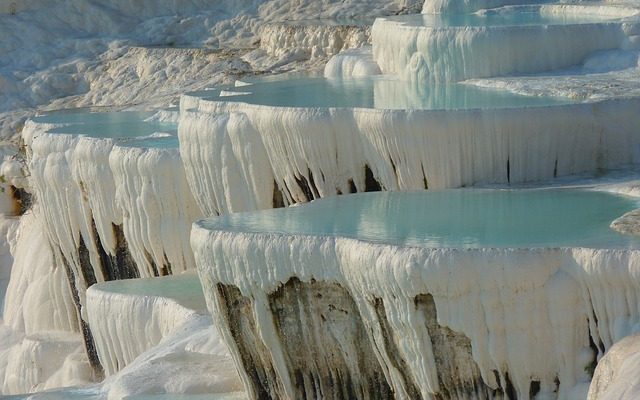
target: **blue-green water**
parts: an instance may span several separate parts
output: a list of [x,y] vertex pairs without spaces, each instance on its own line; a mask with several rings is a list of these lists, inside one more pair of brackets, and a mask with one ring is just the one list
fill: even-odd
[[461,14],[419,14],[385,17],[385,20],[400,22],[409,26],[419,26],[439,28],[467,26],[471,27],[529,26],[542,25],[569,25],[610,22],[617,18],[595,14],[567,13],[541,14],[538,8],[529,6],[522,7],[505,7],[487,11],[483,13]]
[[128,138],[146,136],[159,132],[175,134],[177,130],[176,124],[156,121],[147,121],[148,118],[152,116],[155,112],[119,112],[88,112],[66,113],[55,113],[33,118],[37,122],[44,123],[67,124],[52,129],[48,132],[57,133],[74,134],[102,138]]
[[172,136],[166,135],[168,136],[157,136],[138,138],[128,139],[124,139],[118,142],[118,146],[123,147],[152,148],[162,149],[179,148],[179,140],[177,136],[171,135]]
[[205,220],[202,224],[209,229],[245,232],[270,232],[291,235],[327,235],[354,238],[379,243],[432,247],[477,248],[493,247],[514,248],[551,247],[640,248],[640,237],[622,235],[608,227],[614,219],[631,210],[640,207],[640,200],[602,192],[578,189],[532,189],[528,190],[449,190],[441,191],[362,193],[318,200],[306,205],[251,213],[233,214]]
[[501,90],[494,90],[456,83],[444,83],[430,86],[418,85],[384,76],[348,79],[331,79],[315,76],[281,75],[277,77],[245,79],[254,85],[235,88],[225,88],[225,90],[251,93],[234,96],[218,97],[219,91],[215,90],[195,92],[190,94],[212,100],[241,102],[253,104],[283,107],[350,107],[388,109],[456,109],[501,108],[555,105],[577,102],[571,99],[520,95]]
[[121,280],[110,281],[97,284],[96,288],[102,291],[114,293],[129,294],[143,296],[154,296],[170,298],[176,301],[180,304],[191,309],[198,310],[202,310],[206,309],[204,297],[198,276],[194,273],[188,273],[186,274],[169,276],[158,278],[152,278]]

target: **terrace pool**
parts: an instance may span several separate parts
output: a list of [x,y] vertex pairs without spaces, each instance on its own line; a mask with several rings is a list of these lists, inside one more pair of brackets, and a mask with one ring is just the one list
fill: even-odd
[[233,88],[224,88],[225,96],[220,96],[219,90],[192,92],[190,95],[210,100],[227,101],[279,107],[366,108],[391,109],[479,109],[558,105],[576,102],[566,98],[561,98],[519,95],[503,90],[481,88],[461,83],[450,82],[426,86],[420,85],[413,85],[409,82],[385,76],[345,79],[332,79],[316,76],[282,75],[273,78],[257,78],[248,81],[253,85]]
[[156,112],[121,111],[121,112],[69,112],[54,113],[33,118],[34,122],[38,123],[59,125],[52,128],[47,132],[55,133],[81,135],[99,138],[116,138],[116,139],[146,136],[161,132],[161,133],[176,134],[178,126],[174,123],[149,120]]
[[580,189],[479,190],[462,189],[420,192],[388,192],[355,194],[317,200],[305,205],[250,213],[231,214],[199,222],[205,229],[240,232],[274,233],[289,235],[338,236],[385,244],[445,248],[532,248],[551,247],[640,248],[640,237],[621,235],[609,227],[612,221],[623,214],[640,206],[640,200],[604,192]]

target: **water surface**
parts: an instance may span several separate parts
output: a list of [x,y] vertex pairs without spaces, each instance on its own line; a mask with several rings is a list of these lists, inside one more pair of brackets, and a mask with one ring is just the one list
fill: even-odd
[[578,102],[567,98],[519,95],[503,90],[482,88],[462,83],[444,83],[433,85],[414,84],[386,76],[376,76],[363,78],[341,79],[330,79],[318,76],[282,75],[276,77],[243,79],[253,85],[234,88],[222,88],[227,91],[234,91],[240,94],[220,97],[218,90],[201,91],[190,94],[210,100],[227,101],[281,107],[316,107],[396,109],[419,109],[434,110],[507,108],[518,107],[559,105]]
[[174,123],[162,122],[147,119],[153,116],[155,112],[116,111],[112,112],[88,112],[56,113],[35,117],[34,121],[41,123],[63,124],[65,125],[53,128],[48,132],[55,133],[73,134],[101,138],[116,138],[116,139],[148,136],[158,132],[176,134],[178,126]]
[[354,238],[372,242],[399,245],[456,248],[483,248],[490,247],[513,248],[568,247],[615,248],[640,248],[640,237],[622,235],[608,226],[616,218],[633,209],[640,207],[638,199],[602,192],[582,189],[477,190],[462,190],[365,193],[328,198],[293,207],[249,213],[232,214],[205,220],[201,223],[208,229],[241,232],[277,233],[291,235],[336,236]]

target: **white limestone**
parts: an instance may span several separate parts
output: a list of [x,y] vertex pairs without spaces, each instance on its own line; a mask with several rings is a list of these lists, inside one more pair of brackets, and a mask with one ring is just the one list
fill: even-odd
[[221,340],[209,316],[198,314],[192,316],[162,339],[161,343],[138,356],[133,362],[116,374],[106,379],[101,387],[101,391],[105,399],[112,400],[162,393],[181,395],[187,395],[226,396],[235,400],[242,400],[246,398],[233,362],[225,344]]
[[[111,201],[119,208],[122,216],[124,234],[133,257],[139,270],[147,270],[140,274],[144,276],[164,275],[168,273],[180,273],[194,268],[193,256],[189,246],[188,237],[184,232],[189,232],[190,222],[196,220],[201,214],[188,186],[178,149],[128,147],[115,145],[109,157],[109,165],[114,176],[115,186],[115,202],[112,196]],[[166,271],[154,271],[150,261],[158,268],[167,267]]]
[[[43,212],[52,244],[59,247],[67,260],[71,263],[79,280],[81,274],[77,252],[81,241],[89,250],[93,272],[98,282],[108,279],[100,267],[99,246],[114,257],[117,249],[115,226],[122,225],[128,248],[136,263],[139,275],[143,277],[158,275],[163,265],[178,272],[192,268],[192,258],[186,240],[175,239],[185,236],[180,232],[188,232],[188,222],[200,216],[187,187],[177,148],[115,146],[115,139],[83,137],[64,134],[47,133],[49,127],[44,124],[28,122],[25,135],[31,155],[30,164],[34,190],[42,201]],[[83,293],[86,283],[78,282],[79,292]]]
[[[85,314],[91,328],[99,358],[107,376],[113,375],[135,360],[142,353],[157,345],[166,336],[205,309],[204,303],[197,278],[190,275],[164,278],[148,278],[136,282],[116,281],[95,285],[88,289]],[[183,281],[195,284],[193,288],[185,288],[178,295],[170,284],[174,281],[181,285]],[[149,287],[145,293],[145,286]]]
[[637,378],[638,368],[640,368],[640,337],[636,334],[627,337],[621,340],[614,345],[599,362],[594,375],[588,394],[588,399],[593,400],[634,399],[640,395],[640,383]]
[[[558,69],[580,64],[591,53],[602,50],[622,48],[626,40],[622,22],[614,20],[609,22],[605,19],[600,23],[552,25],[504,26],[464,26],[442,27],[412,26],[390,19],[378,18],[372,28],[373,55],[383,73],[400,75],[409,80],[414,79],[422,82],[445,81],[459,81],[468,79],[520,74],[527,74]],[[538,6],[541,15],[558,13],[563,14],[584,12],[584,8],[577,10],[569,6]]]
[[550,179],[554,177],[625,166],[640,161],[637,110],[640,100],[628,99],[558,106],[500,109],[446,110],[448,111],[269,107],[242,103],[201,100],[186,96],[182,102],[179,130],[181,153],[188,181],[198,204],[206,215],[273,207],[273,181],[282,193],[286,205],[309,200],[297,180],[315,181],[314,198],[350,192],[351,180],[357,191],[365,191],[365,165],[369,166],[376,179],[385,190],[418,190],[427,187],[431,189],[467,186],[478,183],[512,183]]
[[[507,372],[521,398],[528,398],[530,380],[535,377],[541,381],[540,396],[554,398],[555,378],[559,379],[558,398],[566,398],[576,385],[584,387],[589,378],[585,370],[593,356],[589,348],[589,338],[609,349],[614,343],[635,330],[640,319],[638,289],[638,251],[575,249],[485,249],[473,250],[431,249],[377,245],[351,239],[270,234],[211,231],[196,223],[192,232],[192,243],[210,309],[236,361],[240,362],[233,340],[220,312],[214,285],[219,282],[237,286],[243,295],[253,299],[256,315],[260,315],[263,298],[294,276],[303,281],[315,280],[337,282],[347,289],[357,303],[361,315],[373,336],[372,343],[384,343],[375,326],[375,312],[367,299],[374,297],[383,299],[387,317],[394,333],[395,342],[424,398],[438,390],[434,361],[429,350],[420,345],[428,335],[413,306],[414,296],[423,293],[432,293],[436,304],[439,324],[470,337],[474,358],[482,373],[483,380],[491,387],[504,386],[504,377]],[[275,363],[276,371],[284,366],[279,365],[280,343],[267,319],[260,318],[258,330]],[[381,355],[378,360],[387,370],[395,368]],[[401,388],[404,384],[389,375],[394,387]],[[276,372],[286,386],[289,380]],[[499,371],[497,382],[493,370]]]
[[359,48],[370,43],[370,25],[366,24],[359,25],[341,24],[331,21],[302,21],[297,24],[293,23],[267,24],[260,29],[260,48],[266,51],[271,56],[277,58],[287,57],[292,52],[304,52],[307,58],[324,57],[330,57],[343,50]]
[[325,66],[324,75],[327,78],[352,78],[363,77],[381,74],[380,69],[374,60],[369,47],[352,50],[347,50],[333,56]]
[[3,323],[0,327],[0,390],[6,394],[42,390],[62,385],[83,384],[93,379],[87,361],[82,339],[79,333],[78,319],[64,268],[54,265],[53,257],[36,207],[18,220],[14,219],[16,226],[7,238],[11,248],[12,267],[10,280],[5,297]]

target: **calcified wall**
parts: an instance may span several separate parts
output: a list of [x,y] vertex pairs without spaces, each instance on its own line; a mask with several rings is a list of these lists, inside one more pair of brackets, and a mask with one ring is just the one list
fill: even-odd
[[124,235],[136,264],[140,270],[146,270],[145,276],[157,276],[183,272],[194,268],[194,262],[188,239],[191,222],[201,215],[189,189],[178,149],[140,148],[115,146],[109,157],[109,162],[116,184],[115,203],[122,210]]
[[[624,47],[627,39],[623,24],[617,22],[570,25],[550,25],[479,27],[436,27],[410,26],[397,21],[380,18],[374,22],[372,30],[373,55],[383,73],[399,75],[407,79],[421,81],[457,81],[474,78],[533,73],[559,69],[579,64],[593,51]],[[556,9],[542,5],[540,13],[554,14]]]
[[65,271],[63,266],[55,264],[41,220],[39,207],[34,207],[16,222],[16,234],[10,240],[13,263],[10,281],[5,298],[3,335],[0,341],[2,348],[0,355],[0,392],[4,394],[21,393],[46,389],[62,385],[85,384],[93,379],[84,350],[76,309]]
[[281,57],[294,52],[299,56],[303,55],[307,57],[324,57],[336,54],[343,50],[357,48],[370,43],[370,25],[339,25],[335,23],[318,21],[302,21],[298,25],[283,23],[266,24],[260,30],[260,48],[264,50],[270,55],[276,57]]
[[602,168],[614,168],[638,162],[640,158],[638,150],[640,118],[637,112],[640,100],[620,100],[562,106],[484,110],[415,111],[396,110],[272,107],[201,100],[183,95],[179,132],[182,158],[189,183],[198,204],[205,215],[268,208],[339,194],[377,189],[392,190],[416,190],[466,186],[480,182],[511,183],[540,180],[582,172],[594,172]]
[[181,155],[189,185],[196,201],[203,213],[208,216],[235,211],[243,211],[273,207],[278,195],[266,150],[260,136],[246,116],[240,113],[202,113],[181,111],[179,130]]
[[323,75],[327,78],[344,78],[363,77],[380,74],[380,70],[377,64],[373,59],[370,47],[362,47],[362,48],[344,51],[332,57],[325,66]]
[[192,231],[192,243],[208,306],[241,371],[242,380],[253,398],[349,398],[374,394],[380,398],[489,398],[505,396],[527,399],[536,394],[545,398],[567,399],[571,390],[581,383],[583,389],[590,378],[586,371],[595,358],[627,334],[639,320],[640,253],[633,251],[574,249],[503,249],[469,250],[406,248],[370,244],[350,239],[209,231],[198,223]]
[[[87,298],[86,315],[96,344],[96,348],[99,358],[107,376],[113,375],[129,364],[145,351],[156,345],[171,332],[197,314],[198,311],[171,298],[169,294],[155,293],[157,294],[126,293],[110,289],[113,285],[107,284],[93,286],[87,290]],[[193,287],[194,292],[199,293],[198,287]],[[193,284],[198,284],[196,279]]]
[[[54,254],[56,265],[66,271],[78,311],[85,302],[85,290],[94,283],[116,279],[163,275],[193,268],[193,259],[186,240],[175,239],[188,236],[189,222],[198,218],[199,212],[188,189],[177,149],[139,149],[114,147],[114,140],[46,133],[53,126],[28,122],[23,133],[28,149],[32,188],[40,206],[44,230]],[[100,369],[90,333],[84,319],[80,319],[93,368]]]
[[470,13],[478,10],[503,6],[508,5],[519,5],[533,3],[533,4],[540,3],[540,0],[426,0],[423,5],[422,12],[424,14],[457,13]]
[[588,400],[601,400],[630,399],[637,398],[640,393],[640,386],[637,378],[640,359],[640,337],[637,333],[621,340],[615,344],[599,362],[594,374],[593,380],[589,390]]

